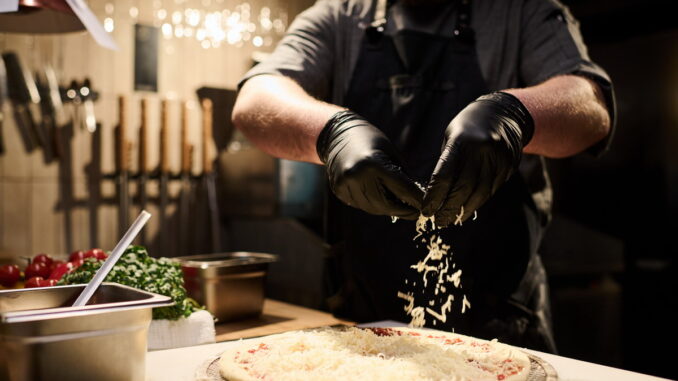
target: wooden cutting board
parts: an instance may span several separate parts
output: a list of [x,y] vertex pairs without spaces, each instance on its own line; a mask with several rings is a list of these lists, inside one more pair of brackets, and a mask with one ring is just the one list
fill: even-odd
[[314,328],[323,326],[342,325],[355,325],[354,322],[338,319],[326,312],[321,311],[298,306],[275,300],[266,299],[264,303],[262,314],[258,317],[239,321],[223,323],[217,323],[215,327],[216,331],[216,340],[217,342],[247,338],[280,333],[287,331]]

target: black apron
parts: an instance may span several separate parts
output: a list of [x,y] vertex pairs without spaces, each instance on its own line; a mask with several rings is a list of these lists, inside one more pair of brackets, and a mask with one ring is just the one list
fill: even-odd
[[[366,31],[344,106],[361,115],[384,132],[399,150],[405,172],[416,181],[426,184],[439,157],[445,128],[457,113],[478,97],[489,92],[478,65],[470,22],[470,5],[467,0],[430,10],[450,13],[440,28],[453,27],[455,38],[412,31],[400,31],[391,36],[383,31],[386,24],[386,0],[378,0],[373,24]],[[540,230],[536,209],[521,176],[516,172],[478,212],[478,219],[440,230],[443,241],[450,245],[454,264],[462,270],[462,289],[449,289],[455,301],[445,323],[427,318],[427,326],[505,342],[551,352],[555,351],[550,333],[550,320],[544,271],[536,251]],[[328,275],[331,295],[328,305],[335,315],[361,322],[384,320],[409,321],[404,300],[397,297],[398,291],[413,293],[422,298],[444,299],[445,295],[434,295],[430,287],[423,287],[420,274],[409,267],[426,255],[425,247],[416,247],[414,222],[402,220],[393,223],[389,217],[372,215],[344,205],[330,194],[327,211],[329,240],[333,245]],[[472,307],[461,315],[461,302],[465,294]]]

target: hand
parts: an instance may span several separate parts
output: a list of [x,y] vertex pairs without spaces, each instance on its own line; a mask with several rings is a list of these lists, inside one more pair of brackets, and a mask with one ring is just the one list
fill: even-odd
[[533,135],[534,125],[531,115],[521,102],[515,96],[505,93],[499,92],[480,97],[465,108],[450,122],[445,131],[442,152],[431,178],[424,200],[423,213],[428,216],[434,215],[436,225],[445,227],[452,223],[456,224],[464,221],[472,215],[515,171],[521,159],[522,149],[529,141]]
[[424,192],[402,171],[395,149],[387,137],[377,128],[352,111],[342,111],[331,117],[317,140],[317,151],[321,160],[326,166],[330,186],[335,195],[346,204],[372,214],[394,216],[406,219],[415,219],[419,216]]

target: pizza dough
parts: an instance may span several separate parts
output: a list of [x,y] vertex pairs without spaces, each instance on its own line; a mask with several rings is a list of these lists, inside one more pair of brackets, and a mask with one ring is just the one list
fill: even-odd
[[351,327],[346,329],[334,329],[328,328],[309,331],[296,331],[249,340],[231,348],[222,354],[220,360],[220,374],[229,381],[274,380],[426,380],[474,381],[491,380],[517,381],[526,380],[530,370],[530,361],[526,354],[510,346],[494,341],[487,341],[453,333],[409,328],[372,328],[364,329]]

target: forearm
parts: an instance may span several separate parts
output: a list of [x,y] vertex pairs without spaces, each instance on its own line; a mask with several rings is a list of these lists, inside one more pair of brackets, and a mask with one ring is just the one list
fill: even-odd
[[579,153],[605,137],[609,133],[611,121],[601,92],[597,85],[592,81],[583,77],[572,75],[565,75],[552,78],[536,86],[520,89],[512,89],[504,91],[517,97],[525,106],[532,116],[535,128],[533,138],[523,151],[527,153],[541,155],[553,158],[563,158]]
[[281,158],[320,164],[316,149],[316,142],[320,132],[330,117],[342,109],[338,106],[326,103],[313,98],[309,95],[294,81],[286,77],[274,75],[259,75],[248,80],[241,89],[233,109],[232,119],[235,126],[244,133],[247,138],[266,153]]

